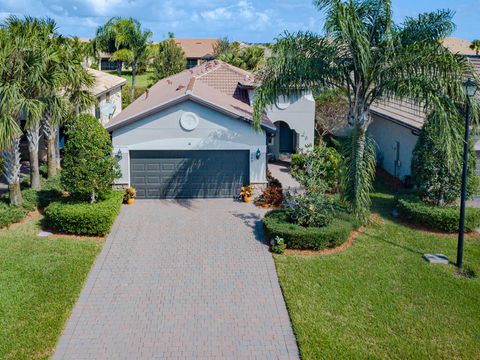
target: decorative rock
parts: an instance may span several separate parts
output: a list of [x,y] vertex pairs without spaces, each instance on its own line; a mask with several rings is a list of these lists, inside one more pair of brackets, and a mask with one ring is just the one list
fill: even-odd
[[447,265],[449,264],[449,260],[447,256],[442,254],[424,254],[423,257],[425,260],[432,264],[440,264]]
[[52,232],[42,231],[38,233],[37,236],[42,237],[47,237],[53,234],[51,233]]
[[396,207],[394,207],[391,212],[391,216],[394,218],[398,218],[399,216],[398,208]]

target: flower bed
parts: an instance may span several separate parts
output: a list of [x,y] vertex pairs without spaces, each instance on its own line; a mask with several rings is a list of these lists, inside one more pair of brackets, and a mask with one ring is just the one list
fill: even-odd
[[67,199],[51,203],[46,209],[45,214],[45,222],[48,227],[63,233],[82,235],[95,235],[102,236],[109,233],[114,222],[120,211],[123,200],[124,193],[121,191],[114,191],[104,199],[92,204]]
[[333,248],[341,245],[347,241],[350,234],[358,225],[349,215],[342,213],[337,216],[331,223],[323,227],[304,227],[299,225],[293,224],[285,209],[271,211],[265,215],[264,223],[268,233],[271,238],[279,237],[284,239],[287,248],[291,249],[314,250],[321,250],[329,248]]
[[[418,225],[425,226],[434,230],[438,230],[448,232],[458,232],[460,211],[458,207],[443,207],[426,204],[416,196],[411,194],[401,194],[397,196],[396,201],[401,220],[405,220],[413,224]],[[465,218],[465,231],[473,231],[480,226],[480,208],[467,208]]]

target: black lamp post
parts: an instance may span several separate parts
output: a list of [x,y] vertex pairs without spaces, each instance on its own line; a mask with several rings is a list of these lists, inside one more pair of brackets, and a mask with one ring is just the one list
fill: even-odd
[[457,253],[457,266],[460,271],[463,267],[463,260],[464,238],[465,207],[466,197],[467,178],[468,166],[468,144],[470,128],[471,106],[471,99],[475,94],[477,90],[477,83],[473,79],[469,78],[464,84],[467,97],[467,106],[465,122],[464,148],[464,152],[462,176],[461,195],[460,214],[460,218]]

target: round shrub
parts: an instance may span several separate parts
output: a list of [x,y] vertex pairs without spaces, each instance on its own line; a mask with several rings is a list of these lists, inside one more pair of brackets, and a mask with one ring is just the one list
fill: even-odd
[[313,147],[308,146],[297,154],[292,155],[292,159],[291,174],[305,189],[318,190],[330,192],[337,192],[340,185],[342,157],[339,152],[332,147],[326,146],[324,142]]
[[61,182],[65,189],[73,195],[83,199],[90,199],[90,202],[94,202],[98,196],[111,191],[111,186],[114,181],[120,174],[118,164],[113,155],[113,150],[110,135],[104,128],[96,118],[88,114],[81,114],[75,122],[70,127],[67,132],[68,139],[65,146],[65,150],[63,170],[61,173]]
[[[459,221],[460,211],[458,207],[448,206],[450,207],[442,207],[428,204],[424,202],[417,196],[410,194],[402,194],[397,196],[397,204],[400,216],[403,219],[414,224],[426,226],[434,230],[438,230],[448,232],[456,232],[459,228]],[[465,218],[465,231],[473,231],[480,226],[480,208],[467,208]]]
[[339,246],[348,240],[351,233],[357,226],[351,217],[346,214],[339,214],[329,225],[322,227],[304,227],[292,223],[289,215],[285,209],[271,211],[265,215],[264,222],[267,231],[271,238],[279,237],[284,239],[286,246],[291,249],[320,250],[328,248],[333,248]]

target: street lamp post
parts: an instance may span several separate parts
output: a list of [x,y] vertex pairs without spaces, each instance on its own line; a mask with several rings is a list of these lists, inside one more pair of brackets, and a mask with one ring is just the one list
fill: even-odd
[[475,94],[477,90],[477,84],[473,79],[469,78],[464,84],[467,96],[467,108],[465,122],[464,148],[463,165],[462,176],[461,195],[460,214],[460,218],[457,253],[457,266],[460,271],[463,267],[464,232],[465,214],[466,190],[467,184],[468,162],[468,145],[470,128],[471,106],[471,99]]

